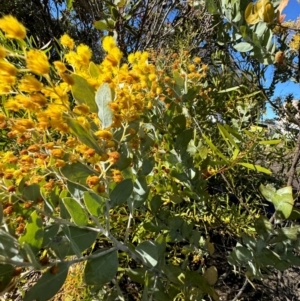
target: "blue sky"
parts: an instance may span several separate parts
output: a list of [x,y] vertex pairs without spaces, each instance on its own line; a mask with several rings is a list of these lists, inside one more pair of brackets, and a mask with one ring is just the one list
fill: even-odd
[[[289,94],[294,94],[294,98],[300,100],[300,83],[296,83],[289,81],[281,84],[277,84],[274,97],[283,96],[285,96]],[[289,20],[293,20],[297,19],[300,15],[300,3],[295,0],[290,0],[286,8],[284,9],[283,14],[287,14],[286,15],[285,21]],[[274,113],[270,107],[267,107],[267,113],[264,117],[264,119],[276,117]],[[266,85],[270,84],[270,82],[268,83],[267,81]]]

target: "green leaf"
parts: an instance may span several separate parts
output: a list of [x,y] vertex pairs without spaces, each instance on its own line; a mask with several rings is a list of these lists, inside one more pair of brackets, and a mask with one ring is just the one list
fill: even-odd
[[90,214],[97,217],[103,215],[105,211],[105,205],[106,207],[105,201],[103,198],[95,193],[88,191],[87,191],[84,193],[84,197],[83,197],[85,205]]
[[150,206],[151,210],[154,215],[156,214],[163,203],[162,198],[161,200],[161,196],[157,195],[154,195],[151,201],[150,202]]
[[278,144],[282,142],[282,140],[278,139],[274,139],[276,140],[270,140],[260,141],[259,144],[266,145],[274,145]]
[[65,118],[66,121],[68,125],[71,129],[75,136],[83,143],[93,149],[99,154],[102,154],[103,152],[99,144],[90,132],[85,129],[79,122],[73,119],[69,118]]
[[252,260],[253,258],[252,254],[246,247],[242,247],[238,246],[240,247],[236,247],[233,252],[235,253],[236,257],[240,263],[244,263],[245,264]]
[[223,90],[218,91],[218,93],[225,93],[237,90],[238,90],[244,85],[238,85],[240,86],[236,86],[228,88],[227,88]]
[[76,74],[72,74],[72,77],[75,83],[72,87],[72,93],[74,98],[81,104],[85,104],[90,107],[91,112],[96,113],[97,113],[97,106],[95,102],[95,92],[94,88],[90,85],[88,84],[87,80]]
[[292,187],[290,186],[282,188],[276,191],[276,190],[273,186],[269,184],[265,186],[261,184],[259,189],[262,194],[266,199],[274,204],[276,211],[280,218],[284,218],[287,219],[290,215],[293,209],[294,202],[292,190]]
[[22,245],[22,249],[25,250],[27,258],[27,259],[35,269],[40,270],[41,270],[41,265],[40,263],[37,259],[36,252],[33,252],[32,248],[26,243],[23,243]]
[[111,207],[113,207],[121,204],[126,202],[131,195],[133,191],[133,184],[131,179],[126,179],[124,180],[116,185],[116,186],[110,194],[110,203]]
[[179,115],[174,117],[169,125],[173,133],[178,134],[182,132],[186,129],[186,117],[183,115]]
[[258,234],[263,237],[264,241],[265,240],[269,239],[269,237],[273,236],[274,233],[272,225],[269,220],[265,217],[263,216],[261,216],[255,221],[254,226],[257,233]]
[[103,30],[108,30],[108,26],[106,21],[104,20],[100,20],[95,22],[93,23],[95,24],[93,24],[95,28],[102,31]]
[[148,196],[150,190],[145,176],[139,176],[134,183],[134,187],[133,192],[134,190],[133,196],[134,204],[134,208],[137,208],[143,204],[146,200]]
[[86,229],[82,229],[77,227],[70,226],[68,231],[67,236],[75,242],[80,252],[82,252],[91,246],[95,241],[97,236],[97,232]]
[[98,78],[99,74],[100,76],[100,71],[96,64],[94,62],[90,62],[89,67],[89,71],[90,75],[94,78]]
[[3,292],[12,279],[13,277],[14,268],[12,265],[6,264],[0,264],[0,293]]
[[147,241],[143,242],[137,246],[135,251],[142,257],[143,261],[144,262],[149,266],[154,267],[156,266],[158,262],[158,258],[157,243],[152,241]]
[[58,224],[54,224],[52,225],[46,226],[44,230],[44,234],[43,243],[42,247],[47,247],[50,242],[57,234],[59,230],[59,226]]
[[205,4],[207,9],[209,13],[213,14],[217,14],[218,12],[218,8],[215,2],[216,1],[206,0],[205,0]]
[[103,83],[98,89],[96,93],[96,102],[98,109],[98,116],[102,124],[102,129],[108,128],[113,122],[113,113],[109,105],[110,102],[112,102],[112,94],[111,89],[108,83]]
[[[68,181],[67,179],[66,184],[67,182],[67,187],[68,191],[73,198],[76,199],[82,199],[85,191],[89,190],[88,189],[87,187],[71,181]],[[60,198],[67,197],[65,196],[64,196]],[[69,196],[68,194],[67,196]]]
[[291,213],[291,214],[288,219],[291,220],[296,220],[300,219],[300,209],[295,208],[294,207]]
[[43,226],[43,222],[42,220],[36,211],[34,211],[30,216],[28,219],[25,230],[24,235],[22,235],[19,239],[19,241],[22,245],[22,243],[26,243],[31,247],[32,251],[36,254],[40,249],[42,247],[44,234]]
[[259,165],[251,164],[250,163],[238,162],[237,164],[245,167],[249,169],[254,170],[260,172],[262,172],[266,174],[272,174],[272,170],[271,172],[270,170],[263,167]]
[[220,132],[222,136],[226,143],[229,141],[230,142],[229,146],[233,147],[238,150],[239,150],[239,147],[234,140],[234,139],[231,135],[226,129],[225,127],[218,123],[217,125]]
[[31,185],[25,186],[22,190],[22,194],[25,199],[28,200],[35,201],[41,196],[40,191],[40,186],[37,184],[33,184]]
[[126,273],[130,278],[133,281],[142,284],[144,284],[146,269],[145,267],[141,268],[137,268],[133,269],[127,268],[125,269]]
[[212,286],[215,285],[218,279],[218,272],[216,267],[214,266],[210,266],[207,270],[206,268],[204,275],[203,275],[206,280],[207,280],[208,284]]
[[[197,287],[201,290],[201,292],[205,294],[209,294],[213,299],[214,301],[218,301],[219,299],[219,297],[215,290],[213,289],[205,278],[197,272],[193,271],[185,271],[185,276],[183,273],[183,280],[185,280],[185,284],[188,284],[192,286]],[[216,271],[215,271],[210,274],[213,274],[214,272],[214,277],[216,277]]]
[[65,206],[73,220],[76,225],[81,226],[86,226],[88,223],[88,218],[87,214],[80,204],[75,200],[72,198],[67,197],[63,199],[63,202]]
[[[86,266],[84,272],[85,281],[87,285],[96,285],[100,287],[104,285],[112,279],[116,275],[118,268],[118,260],[117,251],[112,251],[112,252],[96,258],[87,261]],[[98,250],[92,255],[101,254],[102,250]]]
[[221,151],[217,150],[219,149],[212,143],[212,141],[204,134],[202,135],[208,145],[211,149],[213,151],[221,158],[227,163],[229,162],[227,158],[223,155]]
[[268,266],[269,265],[274,266],[280,262],[280,257],[274,252],[267,248],[264,248],[260,253],[256,255],[256,259],[258,263],[264,265],[264,266]]
[[155,161],[154,158],[145,158],[142,163],[141,169],[139,170],[138,174],[142,176],[142,175],[145,176],[149,174],[151,172],[155,165]]
[[67,4],[67,8],[68,10],[72,9],[73,5],[73,0],[66,0]]
[[85,165],[79,162],[74,162],[76,163],[68,164],[66,165],[61,168],[61,173],[69,180],[76,183],[76,182],[83,185],[86,185],[86,180],[89,175],[95,175],[95,173]]
[[3,219],[3,207],[0,201],[0,227],[2,225]]
[[245,42],[241,42],[233,46],[237,51],[242,52],[247,52],[252,50],[253,48],[253,46],[249,43]]
[[[30,290],[25,293],[24,301],[46,301],[52,298],[60,289],[64,283],[68,273],[69,263],[62,262],[57,264],[56,268],[51,269],[51,268],[46,271],[38,281]],[[58,271],[55,273],[55,269]]]

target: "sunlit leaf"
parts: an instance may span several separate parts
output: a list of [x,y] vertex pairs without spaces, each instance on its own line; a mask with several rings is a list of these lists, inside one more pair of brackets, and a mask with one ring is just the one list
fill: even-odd
[[38,213],[35,210],[30,216],[27,221],[27,222],[24,234],[19,239],[20,243],[22,244],[23,242],[28,244],[31,248],[34,253],[37,253],[41,247],[43,243],[44,232],[43,227],[43,222],[41,218]]
[[272,170],[271,172],[270,170],[259,165],[249,163],[239,162],[237,164],[245,167],[249,169],[268,174],[272,174]]
[[252,50],[253,48],[253,47],[250,43],[246,42],[241,42],[233,46],[237,51],[243,52],[247,52]]
[[87,214],[80,204],[77,201],[72,198],[71,198],[68,197],[63,199],[63,202],[71,217],[75,224],[79,226],[83,226],[87,225],[88,221],[88,217]]
[[72,87],[72,92],[75,99],[81,104],[85,104],[90,107],[91,112],[97,113],[95,112],[99,111],[97,110],[97,106],[95,100],[95,91],[93,87],[88,84],[87,80],[80,76],[76,74],[72,74],[72,77],[75,83]]
[[102,125],[102,129],[108,128],[113,122],[113,114],[111,109],[108,103],[112,102],[112,94],[111,89],[108,83],[103,83],[98,89],[96,93],[96,102],[98,109],[98,116],[100,120]]
[[100,75],[100,71],[96,64],[92,62],[90,62],[89,67],[89,71],[90,75],[94,78],[96,78]]
[[95,24],[93,24],[95,28],[102,31],[103,30],[107,30],[108,28],[107,22],[104,20],[100,20],[95,22],[93,23]]
[[265,186],[261,184],[259,188],[261,193],[266,199],[274,204],[276,211],[279,215],[279,217],[282,217],[286,219],[289,217],[292,211],[294,203],[293,195],[291,186],[285,187],[278,190],[276,190],[273,186],[269,184]]
[[157,265],[158,261],[158,255],[156,243],[152,241],[147,241],[143,242],[136,247],[136,252],[142,257],[143,261],[147,263],[148,266],[154,267]]
[[90,214],[97,217],[103,215],[105,211],[105,201],[102,197],[95,193],[89,191],[85,191],[87,192],[84,192],[84,202],[86,207]]

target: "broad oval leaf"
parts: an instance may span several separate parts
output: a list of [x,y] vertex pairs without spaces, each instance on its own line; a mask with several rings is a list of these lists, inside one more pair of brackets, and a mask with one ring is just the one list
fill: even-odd
[[74,162],[76,163],[68,164],[67,164],[61,168],[61,173],[70,181],[84,185],[86,185],[86,180],[89,175],[95,175],[95,173],[90,168],[83,164],[79,162]]
[[102,154],[103,152],[99,144],[90,132],[85,129],[79,122],[75,120],[70,118],[67,118],[65,119],[68,125],[74,134],[81,142],[94,149],[98,154]]
[[253,47],[250,43],[246,42],[241,42],[235,45],[234,46],[235,49],[240,52],[247,52],[252,50],[253,48]]
[[276,211],[280,216],[286,219],[289,217],[293,209],[294,201],[293,197],[292,188],[291,186],[285,187],[278,190],[277,190],[271,185],[260,185],[260,191],[262,194],[266,199],[274,204]]
[[209,285],[213,286],[217,282],[218,278],[218,272],[216,267],[214,266],[210,266],[205,272],[203,276],[204,276],[204,277],[207,281],[209,284]]
[[136,247],[136,252],[142,257],[143,261],[144,262],[148,265],[152,267],[154,267],[157,265],[158,261],[158,256],[157,245],[155,242],[151,241],[147,241],[143,242]]
[[93,24],[95,28],[102,31],[103,30],[107,30],[108,28],[107,22],[104,20],[100,20],[95,22],[93,23],[95,24]]
[[12,236],[8,233],[2,229],[0,227],[0,255],[4,256],[5,257],[13,257],[19,253],[20,246],[18,241]]
[[87,192],[84,192],[84,197],[83,197],[85,205],[90,214],[97,217],[98,216],[103,215],[105,211],[105,200],[100,196],[95,193],[89,191],[85,191]]
[[69,264],[64,262],[60,262],[53,268],[48,269],[31,289],[25,293],[24,301],[46,301],[53,297],[60,289],[64,283],[68,273]]
[[87,214],[80,204],[75,200],[72,198],[67,197],[63,199],[63,202],[66,208],[73,220],[76,225],[80,226],[84,226],[88,224],[88,218]]
[[112,100],[112,94],[111,89],[108,83],[103,83],[99,88],[96,93],[96,102],[98,109],[98,116],[102,124],[102,129],[108,128],[113,122],[113,114],[109,104]]
[[133,191],[133,183],[131,179],[126,179],[121,182],[117,184],[117,185],[110,194],[110,203],[111,207],[113,207],[121,204],[126,202],[131,195]]
[[81,104],[85,104],[90,107],[91,112],[96,113],[97,111],[97,106],[95,102],[95,91],[93,87],[88,84],[87,80],[80,76],[76,74],[72,74],[72,77],[75,83],[72,87],[72,93],[75,99]]
[[86,266],[84,272],[85,281],[87,285],[93,285],[102,286],[109,282],[116,275],[118,268],[118,260],[117,251],[113,251],[107,254],[100,256],[103,251],[99,250],[92,254],[94,255],[99,254],[99,257],[91,259],[87,261]]
[[98,67],[95,63],[91,62],[90,61],[89,67],[89,71],[90,75],[94,78],[96,78],[100,75],[100,71]]
[[30,216],[28,219],[26,226],[24,235],[21,236],[19,240],[20,243],[27,243],[30,247],[32,250],[34,254],[36,254],[42,246],[44,236],[43,223],[41,218],[35,210]]
[[[96,239],[97,235],[97,232],[86,229],[82,229],[77,227],[70,226],[69,229],[68,233],[67,235],[69,239],[74,241],[76,244],[80,252],[84,251],[85,250],[91,246]],[[72,254],[67,254],[70,255]]]

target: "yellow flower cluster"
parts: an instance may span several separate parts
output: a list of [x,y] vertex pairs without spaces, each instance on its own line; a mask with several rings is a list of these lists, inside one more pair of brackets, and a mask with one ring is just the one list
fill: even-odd
[[7,38],[18,39],[24,39],[26,36],[26,30],[24,26],[20,23],[19,23],[17,19],[10,15],[6,16],[4,16],[4,17],[0,19],[0,29],[4,31]]

